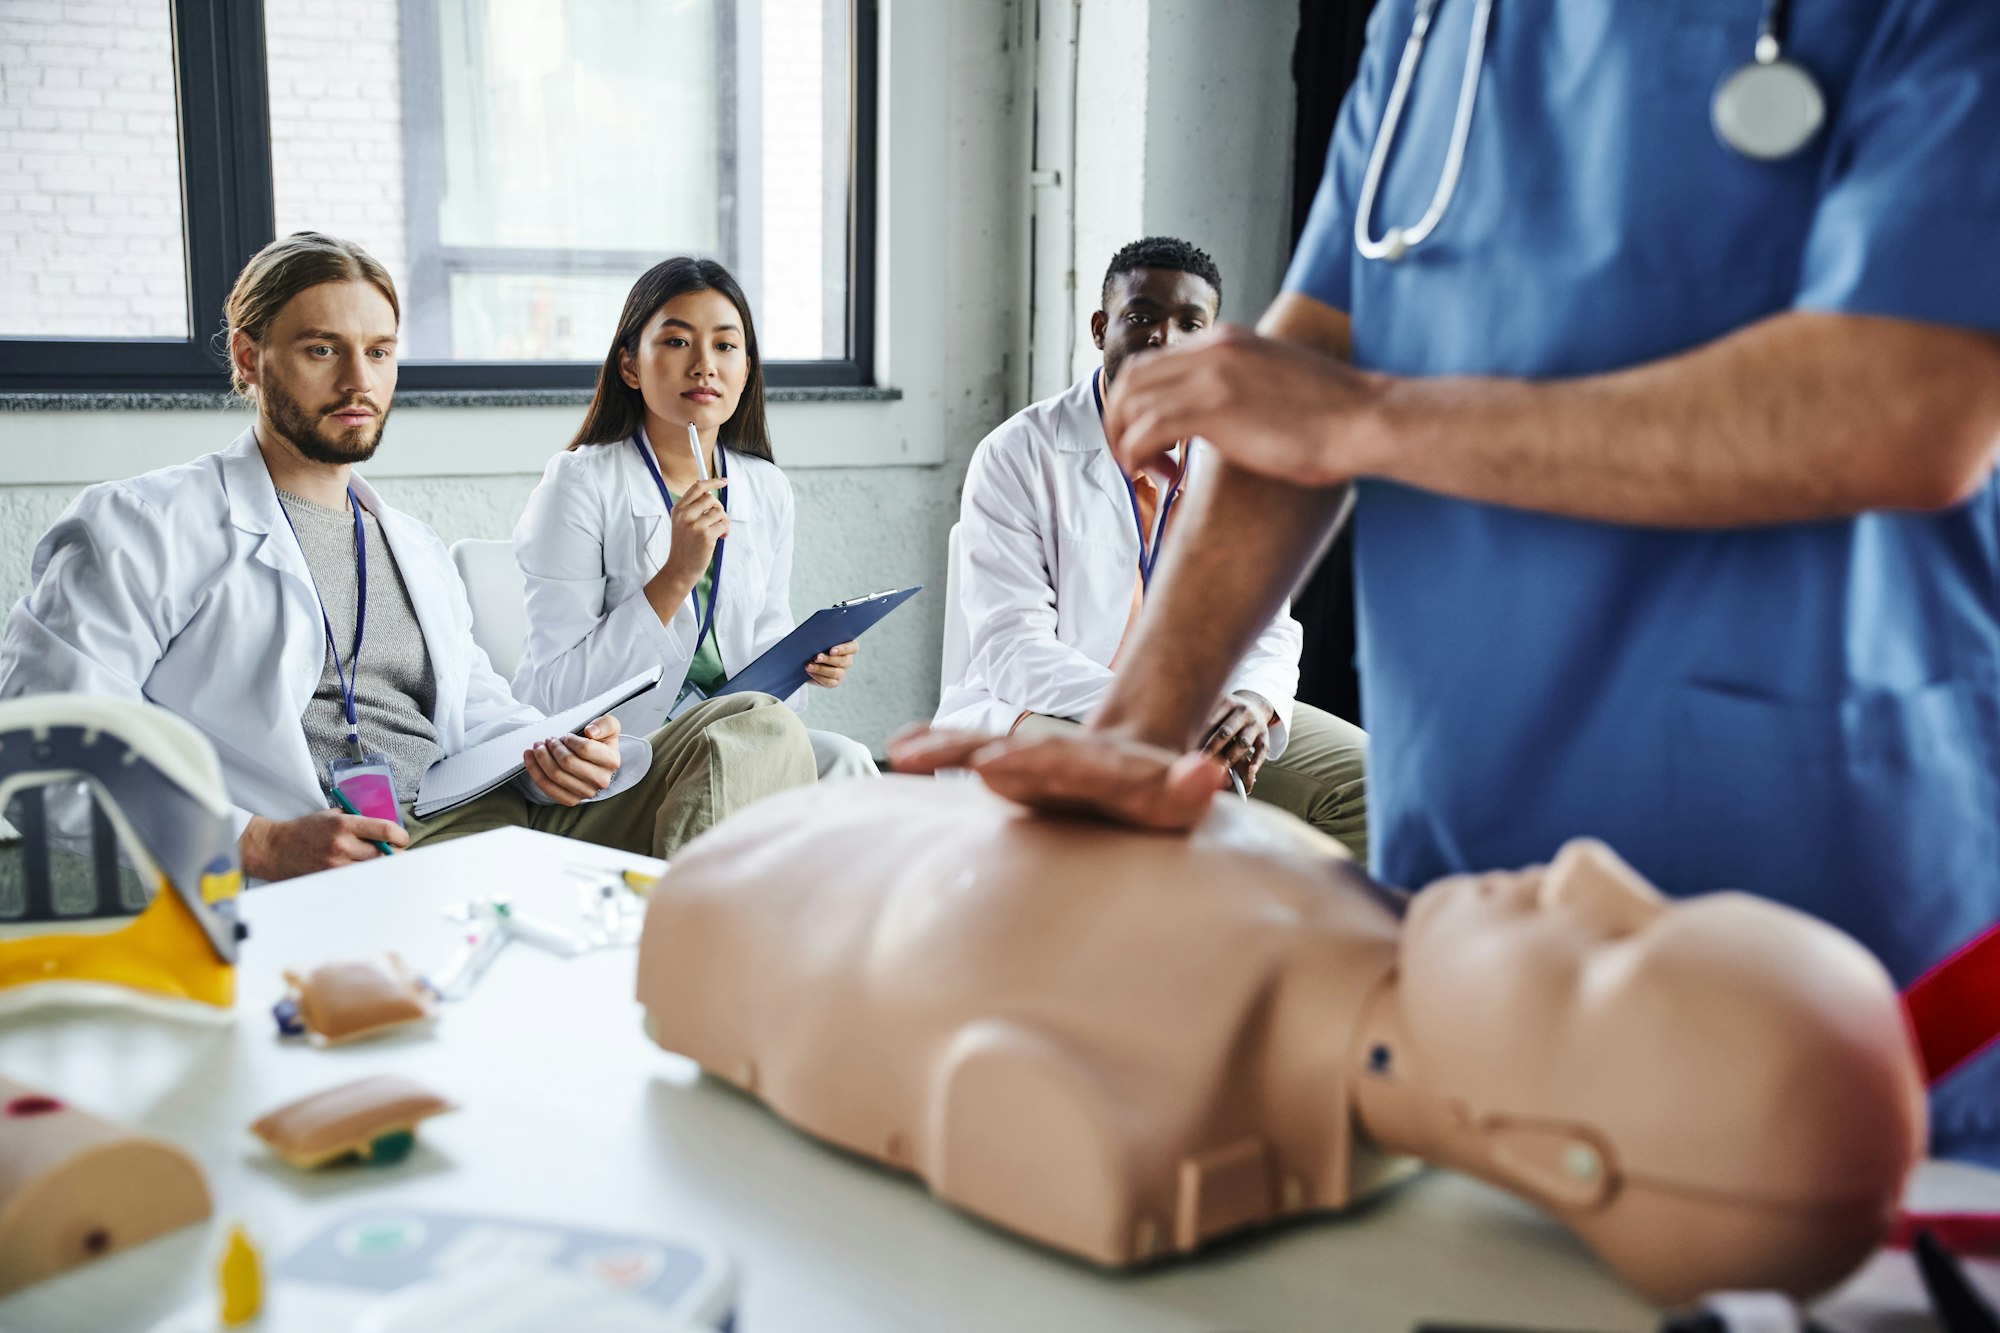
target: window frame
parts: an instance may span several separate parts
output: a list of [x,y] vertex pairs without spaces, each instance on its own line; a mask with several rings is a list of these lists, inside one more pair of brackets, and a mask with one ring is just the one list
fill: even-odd
[[[220,335],[222,306],[244,262],[276,234],[263,4],[228,0],[171,0],[184,253],[190,336],[184,339],[0,338],[0,393],[153,394],[182,391],[226,392],[229,366]],[[874,387],[876,251],[878,0],[851,0],[850,61],[846,357],[812,361],[765,361],[766,381],[770,387]],[[592,388],[599,367],[593,362],[404,362],[399,367],[399,389],[470,392]]]

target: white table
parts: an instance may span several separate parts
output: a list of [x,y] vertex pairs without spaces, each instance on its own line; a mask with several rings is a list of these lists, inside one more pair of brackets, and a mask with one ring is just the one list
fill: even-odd
[[[1407,1333],[1419,1319],[1571,1330],[1652,1330],[1658,1317],[1615,1284],[1578,1243],[1525,1205],[1465,1178],[1434,1172],[1354,1215],[1267,1233],[1155,1272],[1112,1276],[1025,1244],[936,1203],[919,1185],[818,1145],[642,1037],[629,947],[563,960],[518,943],[507,948],[468,1000],[447,1006],[435,1030],[326,1050],[278,1040],[267,1012],[282,991],[281,970],[389,947],[421,970],[438,966],[459,935],[442,910],[478,892],[501,892],[535,914],[574,924],[579,882],[571,867],[658,867],[658,863],[530,832],[507,830],[257,891],[244,904],[253,932],[244,952],[235,1025],[207,1029],[114,1011],[46,1011],[0,1025],[0,1068],[11,1077],[176,1141],[199,1158],[217,1199],[217,1222],[89,1266],[0,1302],[0,1330],[137,1329],[205,1293],[222,1223],[243,1218],[274,1257],[344,1213],[383,1204],[561,1221],[612,1230],[706,1238],[737,1263],[741,1333],[838,1333],[849,1330],[1276,1330]],[[390,1070],[419,1078],[464,1108],[424,1125],[419,1150],[401,1166],[306,1175],[276,1164],[244,1127],[273,1105],[347,1079]],[[1934,1163],[1919,1182],[1926,1206],[2000,1206],[2000,1176]],[[1898,1259],[1882,1260],[1856,1306],[1908,1282]]]

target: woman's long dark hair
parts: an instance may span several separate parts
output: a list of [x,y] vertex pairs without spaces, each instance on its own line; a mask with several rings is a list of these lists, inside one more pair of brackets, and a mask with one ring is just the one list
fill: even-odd
[[765,408],[765,375],[750,306],[739,285],[722,264],[694,257],[674,257],[653,267],[638,279],[625,302],[615,339],[599,371],[594,395],[580,429],[567,447],[620,442],[635,435],[645,418],[645,404],[640,391],[626,384],[620,372],[621,352],[637,356],[642,334],[656,313],[667,303],[690,292],[717,290],[735,306],[741,319],[749,372],[736,410],[718,431],[718,444],[733,451],[767,460],[773,459]]

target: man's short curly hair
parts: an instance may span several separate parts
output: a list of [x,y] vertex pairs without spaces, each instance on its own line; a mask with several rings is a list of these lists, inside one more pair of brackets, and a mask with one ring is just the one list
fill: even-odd
[[1215,290],[1219,307],[1223,289],[1220,271],[1209,254],[1185,241],[1170,237],[1146,237],[1126,245],[1114,255],[1105,274],[1100,297],[1100,307],[1108,307],[1113,281],[1120,275],[1143,269],[1158,269],[1185,272],[1203,279]]

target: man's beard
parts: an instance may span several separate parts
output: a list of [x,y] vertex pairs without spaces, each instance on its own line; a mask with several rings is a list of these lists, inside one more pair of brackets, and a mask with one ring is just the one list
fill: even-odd
[[361,402],[373,408],[373,403],[365,399],[349,399],[333,405],[316,416],[305,409],[297,399],[269,376],[260,388],[264,407],[276,432],[287,441],[307,460],[327,465],[346,465],[368,462],[379,445],[388,415],[386,410],[377,418],[373,432],[358,440],[354,428],[337,428],[325,424],[327,414]]

